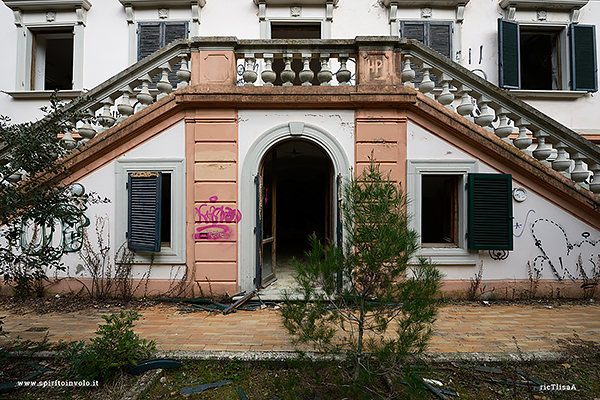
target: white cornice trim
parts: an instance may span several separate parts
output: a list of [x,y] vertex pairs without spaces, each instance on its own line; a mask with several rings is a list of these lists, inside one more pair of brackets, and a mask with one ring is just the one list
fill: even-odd
[[470,0],[382,0],[383,5],[389,8],[393,2],[398,8],[415,7],[450,7],[465,6]]
[[589,0],[500,0],[499,4],[504,10],[511,7],[519,9],[560,10],[564,10],[566,11],[574,9],[579,9],[588,4]]
[[3,0],[6,6],[13,10],[34,11],[45,11],[49,9],[56,10],[73,9],[82,8],[86,10],[90,9],[92,5],[89,0]]
[[122,5],[126,7],[128,6],[137,7],[163,7],[167,5],[170,7],[190,7],[193,5],[197,5],[203,8],[206,4],[206,0],[170,0],[167,2],[159,0],[119,0]]
[[300,6],[307,5],[326,5],[327,3],[331,3],[336,7],[339,1],[339,0],[253,0],[255,5],[259,5],[261,3],[269,5],[289,6],[296,5]]

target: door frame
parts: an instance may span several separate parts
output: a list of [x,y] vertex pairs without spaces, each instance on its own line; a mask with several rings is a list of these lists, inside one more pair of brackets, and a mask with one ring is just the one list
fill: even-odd
[[[257,138],[249,148],[243,162],[240,186],[240,210],[244,217],[239,223],[238,262],[238,287],[240,291],[251,291],[256,289],[256,264],[257,260],[256,241],[257,214],[256,209],[256,190],[255,178],[259,173],[262,161],[269,150],[281,142],[292,139],[300,139],[305,140],[321,148],[330,159],[333,169],[334,176],[341,175],[344,180],[350,179],[352,171],[352,161],[339,141],[328,131],[315,125],[298,121],[294,121],[278,125],[266,131]],[[337,185],[333,186],[332,199],[337,199],[339,195]],[[337,214],[339,203],[334,200],[333,213]],[[332,231],[336,232],[338,228],[336,220]]]

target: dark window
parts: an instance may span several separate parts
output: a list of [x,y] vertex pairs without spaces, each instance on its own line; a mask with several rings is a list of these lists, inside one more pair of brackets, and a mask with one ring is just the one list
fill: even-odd
[[[271,23],[271,39],[321,39],[321,24],[283,24]],[[280,76],[281,72],[285,68],[284,60],[280,59],[275,59],[272,65],[272,69],[276,72],[277,77],[273,85],[278,86],[282,84]],[[299,73],[303,68],[303,60],[297,59],[293,59],[291,66],[292,70],[296,73],[295,79],[293,82],[294,85],[302,85],[299,77]],[[311,80],[312,85],[320,85],[317,75],[320,70],[320,62],[318,58],[312,58],[310,61],[310,68],[314,75],[312,82]]]
[[73,86],[73,34],[72,29],[67,31],[36,32],[33,36],[34,40],[33,51],[33,66],[34,70],[32,74],[32,87],[38,90],[71,90]]
[[467,184],[469,201],[468,222],[468,248],[474,250],[513,250],[512,207],[512,177],[508,174],[469,174]]
[[[561,66],[566,64],[561,59],[561,36],[567,34],[565,30],[548,27],[535,27],[520,25],[518,22],[498,19],[499,69],[499,86],[505,88],[535,90],[559,90],[569,88],[566,84],[566,71],[561,71]],[[579,25],[571,24],[568,33],[570,37],[568,52],[571,56],[570,86],[571,90],[597,91],[597,64],[594,26]]]
[[458,225],[459,217],[458,196],[459,176],[451,175],[435,175],[423,174],[422,180],[421,242],[424,247],[453,247],[458,246]]
[[171,173],[164,173],[163,171],[162,176],[161,199],[161,220],[160,224],[161,228],[161,245],[166,247],[170,247],[171,243]]
[[129,173],[128,180],[128,234],[127,232],[128,246],[131,249],[159,252],[161,248],[161,235],[162,231],[161,227],[162,217],[161,208],[163,196],[162,187],[162,172],[144,171]]
[[[138,23],[138,61],[150,55],[175,40],[188,37],[188,26],[187,22],[156,22],[152,23]],[[169,75],[169,80],[175,88],[178,82],[176,74],[180,67],[177,63]],[[160,79],[160,74],[153,79],[154,84]]]
[[[408,39],[415,39],[446,57],[451,58],[451,46],[452,22],[435,22],[403,21],[400,27],[400,37]],[[412,69],[416,71],[414,83],[420,83],[423,78],[417,65],[412,65]],[[437,77],[431,74],[430,79],[436,82],[436,86],[440,86],[437,83]]]

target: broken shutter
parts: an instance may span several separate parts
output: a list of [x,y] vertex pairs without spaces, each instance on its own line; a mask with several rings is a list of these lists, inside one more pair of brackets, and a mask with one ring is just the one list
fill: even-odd
[[570,38],[571,60],[571,76],[572,90],[589,91],[594,92],[598,90],[597,69],[597,61],[595,35],[595,26],[591,25],[581,25],[571,24],[569,30]]
[[512,176],[508,174],[469,174],[467,187],[469,199],[468,216],[468,241],[469,249],[476,250],[513,250],[512,219]]
[[520,79],[520,43],[519,24],[516,22],[502,19],[498,19],[498,45],[499,87],[506,88],[519,89],[521,84]]
[[161,248],[161,229],[160,225],[161,217],[161,206],[162,172],[153,172],[145,171],[143,172],[135,172],[129,173],[128,184],[128,246],[130,249],[159,252]]

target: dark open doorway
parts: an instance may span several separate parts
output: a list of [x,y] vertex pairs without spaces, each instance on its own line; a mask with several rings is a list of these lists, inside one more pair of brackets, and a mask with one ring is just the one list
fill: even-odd
[[261,285],[264,287],[275,281],[274,290],[289,288],[292,283],[292,268],[289,262],[290,258],[302,259],[305,251],[310,249],[308,238],[313,232],[322,240],[328,241],[334,239],[333,228],[334,217],[333,212],[333,168],[330,159],[319,147],[305,140],[289,140],[277,145],[265,155],[261,169],[262,186],[260,203],[262,207],[261,212],[262,240],[259,251],[261,266]]

